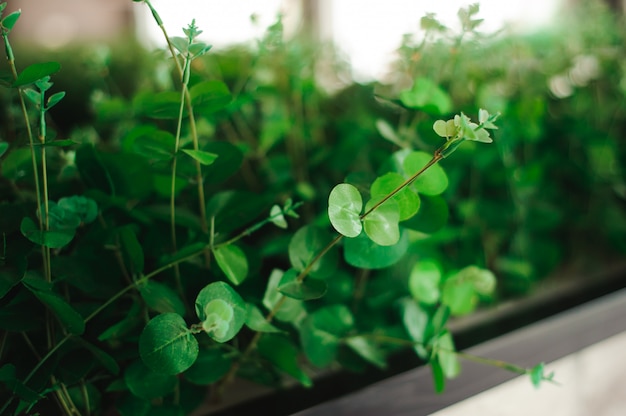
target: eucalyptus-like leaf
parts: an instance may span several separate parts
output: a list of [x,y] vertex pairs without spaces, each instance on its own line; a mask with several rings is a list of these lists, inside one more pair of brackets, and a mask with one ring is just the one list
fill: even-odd
[[[395,200],[389,199],[373,211],[363,219],[363,224],[365,232],[370,239],[381,246],[391,246],[397,243],[400,237],[399,223],[400,217],[400,211],[398,205]],[[379,200],[371,200],[366,204],[365,211],[368,212]]]
[[327,290],[327,285],[325,281],[312,278],[308,278],[301,280],[297,279],[299,273],[294,269],[289,269],[282,277],[277,289],[284,295],[299,300],[308,300],[317,299],[323,297]]
[[[294,234],[289,243],[288,251],[291,264],[293,268],[300,272],[306,268],[327,245],[332,238],[331,234],[325,229],[309,225],[301,228]],[[316,278],[326,278],[335,272],[337,263],[337,251],[332,249],[312,265],[309,274],[310,276]]]
[[185,315],[185,306],[179,295],[167,285],[157,282],[153,280],[149,280],[143,284],[139,284],[139,292],[149,308],[159,313],[175,313],[179,315]]
[[311,363],[318,367],[325,367],[332,363],[336,358],[342,337],[352,330],[354,325],[354,319],[349,309],[344,305],[332,305],[319,309],[305,318],[300,327],[300,338],[303,349],[307,357]]
[[[414,216],[418,211],[420,207],[420,198],[410,187],[404,187],[401,191],[397,192],[391,199],[397,203],[399,211],[399,221],[404,221]],[[395,190],[406,181],[400,174],[394,172],[390,172],[377,178],[372,184],[370,190],[371,198],[380,200]]]
[[458,128],[454,122],[454,118],[446,121],[442,120],[438,120],[434,122],[433,126],[433,130],[441,137],[446,138],[450,138],[456,136],[458,132]]
[[353,239],[348,239],[344,241],[344,256],[347,263],[355,267],[367,269],[380,269],[392,265],[401,259],[407,251],[409,244],[409,240],[406,232],[401,231],[399,240],[396,244],[389,246],[383,246],[378,244],[371,239],[364,233]]
[[230,340],[239,332],[245,321],[247,316],[247,311],[246,304],[239,294],[230,286],[224,282],[215,282],[206,286],[201,290],[196,299],[195,306],[197,316],[203,321],[203,328],[211,338],[218,342],[222,343]]
[[247,303],[247,315],[245,325],[254,331],[259,332],[275,333],[279,333],[284,332],[273,325],[268,322],[265,317],[257,307],[250,303]]
[[414,299],[425,304],[433,305],[439,301],[441,294],[440,290],[441,270],[436,262],[426,260],[424,261],[418,261],[412,269],[409,279],[409,290]]
[[33,220],[25,216],[22,221],[20,227],[20,231],[27,239],[36,244],[55,249],[64,247],[71,242],[75,235],[76,229],[68,229],[52,231],[40,230]]
[[189,43],[188,39],[181,37],[179,37],[173,36],[169,38],[170,42],[175,49],[180,53],[185,56],[188,51]]
[[220,246],[212,250],[219,267],[233,284],[238,285],[246,279],[248,272],[248,262],[245,253],[237,245],[229,244],[231,245]]
[[404,327],[411,339],[415,343],[413,347],[419,357],[423,359],[428,359],[428,351],[426,347],[428,341],[428,326],[430,319],[428,312],[413,299],[405,298],[400,301],[400,308]]
[[164,313],[150,320],[142,332],[139,341],[139,352],[143,362],[155,373],[173,375],[179,374],[189,368],[197,358],[199,349],[197,341],[187,326],[183,318],[176,313]]
[[87,224],[92,222],[97,218],[98,212],[98,207],[96,202],[90,198],[82,196],[73,196],[69,197],[60,198],[57,205],[64,210],[74,213],[79,218],[82,223]]
[[311,379],[307,374],[300,366],[298,358],[300,351],[291,340],[281,335],[275,334],[263,334],[258,343],[258,351],[261,356],[265,358],[278,369],[296,379],[305,387],[310,387],[314,384]]
[[[448,179],[446,173],[440,165],[435,164],[418,176],[413,183],[413,187],[420,193],[428,195],[438,195],[444,192],[448,185]],[[404,169],[407,176],[411,176],[419,171],[431,161],[432,156],[425,152],[418,151],[411,153],[405,157],[403,164]]]
[[344,183],[335,186],[329,195],[328,208],[328,213],[331,223],[336,230],[344,236],[353,238],[360,234],[363,226],[361,222],[360,216],[363,204],[362,198],[357,188],[350,184]]
[[370,363],[383,370],[387,366],[385,354],[384,353],[375,342],[363,336],[354,336],[346,339],[345,341],[346,345],[364,359]]
[[223,109],[231,102],[232,96],[227,86],[224,82],[213,80],[204,81],[194,85],[190,90],[191,101],[194,108],[194,113],[207,115]]

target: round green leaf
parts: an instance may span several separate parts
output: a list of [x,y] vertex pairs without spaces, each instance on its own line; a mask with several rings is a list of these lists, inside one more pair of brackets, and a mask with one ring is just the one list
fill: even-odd
[[238,293],[234,291],[231,286],[224,282],[216,282],[208,285],[200,291],[196,299],[195,306],[197,315],[203,322],[203,327],[208,329],[207,334],[216,341],[222,343],[231,339],[239,332],[245,321],[247,316],[246,304]]
[[144,363],[154,372],[162,374],[174,375],[183,372],[193,364],[197,357],[199,348],[197,341],[188,328],[183,318],[175,313],[166,313],[157,316],[148,322],[139,339],[139,353]]
[[386,368],[386,362],[385,355],[383,351],[376,342],[363,336],[355,336],[353,337],[349,337],[346,341],[347,345],[360,356],[370,363],[382,369]]
[[433,130],[441,137],[446,138],[450,138],[455,136],[457,132],[457,128],[455,124],[453,119],[445,121],[443,120],[438,120],[434,122],[433,126]]
[[298,272],[294,269],[289,269],[283,276],[278,287],[278,291],[289,297],[300,300],[308,300],[317,299],[323,297],[327,289],[327,285],[325,281],[311,278],[306,278],[302,281],[297,281]]
[[147,399],[152,399],[162,397],[172,392],[176,387],[178,379],[175,375],[171,375],[155,372],[146,366],[143,362],[138,360],[128,367],[124,375],[125,382],[132,394],[140,398]]
[[246,279],[248,272],[248,262],[245,253],[237,246],[230,244],[231,245],[221,246],[213,250],[214,255],[218,265],[227,277],[233,284],[238,285]]
[[382,246],[374,242],[363,233],[354,239],[348,239],[344,241],[344,256],[347,263],[358,268],[373,269],[378,269],[387,267],[397,262],[407,251],[409,244],[409,240],[406,232],[400,232],[400,239],[395,245],[387,246]]
[[[298,271],[304,270],[320,251],[332,240],[332,236],[326,230],[313,226],[304,226],[297,231],[293,236],[289,244],[289,257],[292,267]],[[337,257],[336,250],[331,250],[324,255],[321,259],[314,264],[309,274],[312,278],[324,278],[334,273],[336,269]]]
[[249,328],[257,332],[278,333],[283,332],[268,322],[265,317],[257,307],[250,303],[247,303],[247,317],[245,323]]
[[[448,179],[446,174],[442,167],[437,164],[435,164],[419,176],[413,183],[414,188],[420,193],[428,195],[437,195],[444,192],[448,185]],[[432,157],[430,154],[423,152],[412,152],[404,158],[403,166],[406,174],[410,176],[418,172],[431,161]]]
[[[398,224],[400,217],[398,205],[395,201],[390,199],[386,201],[363,219],[364,228],[365,232],[370,239],[381,246],[390,246],[396,244],[400,237],[400,233]],[[370,200],[365,208],[366,212],[376,204],[377,200]]]
[[80,218],[80,221],[86,224],[94,221],[98,214],[98,208],[97,204],[93,199],[81,196],[72,196],[59,199],[58,206],[67,211],[72,212]]
[[447,279],[444,285],[442,295],[442,303],[446,305],[450,308],[450,312],[454,315],[463,315],[471,313],[476,307],[478,300],[475,290],[472,283],[467,281],[458,281],[454,279]]
[[[398,205],[400,218],[399,221],[404,221],[414,216],[418,211],[420,207],[420,198],[415,192],[408,187],[405,187],[392,198]],[[394,172],[390,172],[378,178],[371,185],[370,193],[372,199],[380,200],[398,188],[405,180],[400,174]]]
[[208,385],[216,382],[219,380],[229,371],[232,364],[232,359],[226,355],[222,350],[214,348],[209,349],[202,349],[199,354],[197,359],[194,363],[184,374],[185,379],[194,384],[201,385]]
[[414,299],[420,302],[431,305],[437,303],[440,297],[440,291],[439,287],[441,279],[441,271],[437,263],[430,261],[418,261],[412,269],[409,280],[409,290]]
[[17,87],[26,85],[31,84],[43,78],[59,71],[61,67],[58,62],[47,62],[43,63],[37,63],[30,65],[23,70],[22,70],[13,84],[14,87]]
[[241,150],[236,146],[231,143],[224,141],[210,141],[204,146],[202,150],[214,154],[218,156],[211,165],[207,166],[203,169],[206,184],[218,184],[224,181],[238,171],[243,161],[244,156]]
[[356,237],[361,233],[362,227],[360,216],[361,210],[363,205],[362,198],[357,188],[352,185],[344,183],[334,187],[329,196],[328,207],[328,214],[332,225],[339,233],[347,237]]
[[38,228],[34,221],[27,217],[22,220],[20,227],[20,231],[27,239],[36,244],[55,249],[64,247],[71,242],[75,234],[75,229],[70,229],[43,231]]

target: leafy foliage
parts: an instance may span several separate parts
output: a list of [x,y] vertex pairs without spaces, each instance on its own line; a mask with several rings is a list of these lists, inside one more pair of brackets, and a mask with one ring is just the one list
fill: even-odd
[[[307,387],[313,384],[310,367],[331,368],[384,367],[397,344],[410,348],[431,367],[436,391],[460,372],[459,356],[447,322],[507,295],[526,291],[537,277],[552,269],[565,255],[562,242],[577,229],[624,250],[624,152],[617,142],[624,121],[618,110],[625,90],[619,47],[623,34],[580,28],[572,48],[564,48],[558,40],[482,39],[477,5],[460,11],[461,33],[454,33],[430,15],[421,20],[425,42],[406,37],[394,73],[409,84],[348,85],[336,92],[326,90],[314,72],[327,49],[285,39],[280,19],[258,42],[258,50],[215,51],[197,38],[201,30],[192,22],[179,37],[168,37],[172,55],[127,75],[141,81],[118,94],[115,87],[124,76],[87,83],[94,115],[65,132],[48,129],[74,91],[57,91],[67,66],[52,62],[27,65],[19,72],[8,37],[21,14],[9,13],[0,22],[12,72],[0,74],[15,123],[3,123],[0,145],[0,190],[8,196],[0,205],[0,325],[4,349],[0,378],[0,414],[17,414],[29,408],[40,411],[51,396],[74,413],[106,405],[104,394],[115,391],[113,407],[121,414],[183,414],[192,410],[198,386],[221,392],[235,376],[278,387],[287,376]],[[553,380],[540,365],[530,369],[506,368],[529,376],[534,385]],[[547,89],[565,79],[573,85],[569,100]],[[114,74],[114,66],[105,59],[96,64],[99,74]],[[163,22],[149,0],[135,6],[149,8],[158,24]],[[612,111],[598,112],[598,99]],[[600,39],[611,47],[595,48]],[[594,63],[597,71],[582,71]]]

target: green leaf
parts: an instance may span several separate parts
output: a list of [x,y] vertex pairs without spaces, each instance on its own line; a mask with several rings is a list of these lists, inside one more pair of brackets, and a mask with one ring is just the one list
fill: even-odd
[[20,282],[25,275],[27,268],[27,262],[26,257],[19,256],[12,259],[10,258],[0,264],[3,264],[0,268],[0,300],[15,286]]
[[31,153],[29,148],[15,148],[6,156],[0,165],[0,169],[3,176],[8,179],[17,180],[24,177],[31,160]]
[[52,285],[46,282],[42,279],[34,276],[29,272],[22,280],[22,284],[42,303],[52,312],[64,328],[71,334],[79,335],[83,333],[85,329],[85,322],[82,316],[67,302],[60,296],[52,291]]
[[99,363],[112,374],[116,375],[120,372],[120,368],[117,362],[112,356],[101,349],[90,343],[81,338],[75,338],[82,347],[88,350]]
[[[180,93],[172,91],[163,91],[165,92],[151,93],[146,93],[138,94],[135,98],[133,104],[137,113],[144,116],[156,119],[177,119],[179,115],[181,98]],[[183,116],[187,115],[184,108]]]
[[[438,195],[444,192],[448,185],[448,179],[446,173],[440,165],[435,164],[419,176],[413,183],[413,187],[420,193],[428,195]],[[404,158],[403,166],[405,171],[408,176],[415,174],[431,161],[432,156],[424,152],[412,152]]]
[[365,233],[361,233],[357,238],[344,240],[344,256],[347,263],[355,267],[370,269],[378,269],[385,268],[395,263],[401,259],[407,251],[409,244],[408,234],[404,231],[401,231],[399,240],[395,245],[387,246],[381,246],[370,239]]
[[174,391],[178,383],[178,378],[174,375],[154,372],[141,361],[137,360],[129,366],[125,372],[124,377],[125,382],[132,394],[140,398],[149,400],[165,396]]
[[343,305],[331,305],[319,309],[305,318],[299,330],[302,347],[309,361],[316,366],[320,367],[324,367],[332,363],[335,359],[341,342],[341,338],[354,328],[354,319],[349,309]]
[[34,83],[39,80],[45,77],[55,73],[59,71],[61,67],[58,62],[47,62],[45,63],[37,63],[30,65],[20,72],[17,78],[13,84],[14,87],[18,87]]
[[9,390],[19,398],[25,402],[33,404],[44,398],[44,396],[27,386],[16,377],[16,367],[12,364],[4,364],[0,369],[0,380],[7,388]]
[[185,305],[176,292],[169,287],[161,283],[151,280],[139,285],[139,292],[149,308],[161,314],[168,313],[175,313],[182,316],[185,315]]
[[184,374],[185,379],[194,384],[199,385],[208,385],[218,381],[227,374],[231,367],[232,363],[232,359],[220,349],[214,348],[210,348],[201,350],[195,362]]
[[27,217],[22,220],[20,227],[20,231],[27,239],[36,244],[55,249],[64,247],[71,242],[75,235],[75,229],[71,229],[54,231],[43,231],[38,228],[34,221]]
[[240,331],[247,317],[247,308],[246,304],[238,293],[233,290],[227,283],[221,282],[215,282],[206,286],[201,290],[196,299],[195,306],[197,316],[203,321],[203,327],[209,336],[218,342],[222,343],[230,340]]
[[[397,203],[399,211],[399,221],[404,221],[414,216],[418,211],[420,207],[420,198],[415,192],[408,187],[405,187],[390,199]],[[371,200],[381,200],[400,186],[406,180],[399,174],[394,172],[390,172],[378,178],[372,183],[370,190]]]
[[149,159],[165,161],[171,160],[174,156],[175,138],[171,133],[161,130],[152,130],[142,134],[138,134],[132,141],[132,151]]
[[137,237],[132,225],[125,226],[118,229],[118,236],[121,246],[126,266],[133,275],[141,275],[144,268],[144,256],[143,249],[137,238]]
[[445,386],[446,380],[441,366],[439,362],[435,358],[429,362],[433,379],[434,386],[436,393],[441,393],[445,390]]
[[[295,233],[290,241],[288,249],[291,265],[299,272],[304,270],[311,262],[328,244],[332,240],[332,236],[326,230],[313,226],[304,226]],[[309,276],[316,278],[326,278],[335,272],[337,263],[337,253],[334,249],[324,255],[321,259],[314,264],[310,271]]]
[[416,79],[412,88],[401,92],[399,97],[402,103],[407,107],[414,109],[420,109],[432,114],[439,115],[449,113],[452,109],[452,101],[449,95],[429,78],[420,77]]
[[427,331],[430,318],[428,313],[425,309],[412,299],[405,298],[401,300],[400,305],[403,325],[411,339],[411,340],[415,342],[414,349],[419,357],[426,360],[428,357],[428,351],[425,347],[429,340],[427,336]]
[[3,28],[3,32],[10,33],[17,21],[21,15],[21,10],[17,10],[9,14],[2,19],[1,23]]
[[[186,38],[175,36],[170,37],[170,39],[171,43],[177,51],[184,55],[187,53],[189,45],[189,40]],[[142,1],[144,0],[139,0]]]
[[442,296],[442,303],[448,306],[452,314],[457,316],[471,313],[476,307],[478,300],[475,290],[471,282],[460,282],[452,280],[447,280],[444,284]]
[[197,161],[201,164],[206,166],[210,165],[214,163],[218,156],[217,154],[204,151],[200,150],[182,149],[182,151]]
[[[386,201],[363,219],[363,224],[365,232],[370,239],[381,246],[391,246],[398,243],[400,236],[399,223],[400,215],[398,205],[394,200],[391,199]],[[366,204],[365,211],[367,212],[379,201],[373,199]]]
[[345,342],[348,346],[360,356],[370,363],[381,369],[385,369],[387,365],[384,353],[373,341],[363,336],[354,336],[346,339]]
[[376,119],[376,127],[380,135],[384,138],[390,142],[395,144],[399,146],[403,146],[402,140],[398,136],[392,126],[383,119]]
[[301,321],[306,314],[302,301],[290,298],[285,298],[278,290],[278,286],[284,274],[281,270],[274,269],[270,275],[263,300],[263,304],[268,310],[272,310],[279,301],[282,302],[280,307],[275,314],[275,318],[280,321],[296,323]]
[[264,357],[280,370],[293,377],[306,387],[311,387],[313,384],[310,378],[300,367],[298,363],[298,358],[299,352],[297,347],[289,340],[283,336],[272,334],[264,334],[260,339],[258,345],[258,351],[260,355]]
[[440,120],[435,121],[433,125],[433,129],[438,136],[445,138],[451,138],[457,136],[458,129],[455,124],[453,119],[451,119],[446,121]]
[[5,154],[9,147],[9,143],[2,141],[0,141],[0,157],[1,157]]
[[238,285],[244,281],[248,273],[248,262],[244,252],[238,247],[232,244],[228,245],[220,246],[214,249],[213,252],[218,265],[227,277],[233,284]]
[[346,183],[342,183],[334,187],[329,196],[328,207],[328,214],[332,225],[339,233],[347,237],[356,237],[361,233],[362,227],[360,216],[363,204],[361,195],[355,186]]
[[[139,338],[139,353],[146,366],[153,372],[157,374],[174,375],[181,373],[191,366],[197,358],[199,349],[197,341],[181,316],[175,313],[166,313],[157,316],[149,321],[143,330]],[[140,397],[149,398],[141,395],[136,394]]]
[[284,332],[274,326],[267,321],[261,312],[257,307],[250,303],[247,303],[247,315],[245,325],[251,329],[256,332],[278,333]]
[[98,208],[97,204],[93,199],[82,196],[73,196],[69,197],[60,198],[57,205],[64,210],[73,213],[79,218],[81,222],[87,224],[92,222],[97,218],[98,212]]
[[545,363],[541,362],[528,371],[530,378],[532,383],[535,388],[539,388],[543,381],[553,381],[554,374],[553,372],[547,375],[545,373]]
[[418,261],[412,269],[409,279],[409,290],[414,299],[420,302],[431,305],[435,304],[438,302],[441,295],[440,291],[441,271],[437,262],[425,260],[427,261]]
[[283,276],[277,288],[282,294],[291,298],[301,300],[308,300],[317,299],[323,297],[327,290],[327,285],[325,281],[311,278],[306,278],[300,282],[297,279],[299,273],[294,269],[289,269]]
[[49,97],[46,103],[46,110],[48,110],[53,107],[65,97],[65,92],[58,92]]
[[287,229],[288,225],[282,210],[280,206],[276,205],[273,205],[270,211],[270,216],[269,214],[270,220],[271,222],[278,227],[283,229]]
[[232,97],[226,84],[220,81],[210,80],[201,82],[195,85],[190,89],[191,101],[194,109],[194,113],[199,114],[207,115],[223,109],[230,103]]
[[460,373],[460,365],[452,337],[449,331],[445,330],[438,338],[435,345],[437,360],[445,377],[449,379],[454,378]]

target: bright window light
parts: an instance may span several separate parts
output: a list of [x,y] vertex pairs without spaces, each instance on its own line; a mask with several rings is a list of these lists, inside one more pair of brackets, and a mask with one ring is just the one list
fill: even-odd
[[[462,0],[430,1],[417,0],[317,0],[331,18],[321,22],[323,33],[329,33],[342,52],[349,58],[356,80],[365,81],[381,77],[394,56],[394,51],[399,47],[403,34],[419,32],[419,19],[427,13],[435,13],[437,19],[453,29],[458,27],[457,11],[461,7],[466,7],[472,1]],[[261,37],[266,27],[274,22],[279,11],[288,12],[293,9],[296,0],[232,0],[228,1],[206,0],[153,0],[153,4],[163,18],[165,26],[171,36],[182,36],[182,30],[195,18],[197,24],[204,32],[201,38],[217,47],[250,41]],[[493,32],[502,28],[519,31],[534,30],[549,23],[563,0],[481,0],[479,17],[485,20],[479,29],[488,32]],[[163,45],[162,35],[154,23],[148,10],[144,7],[138,20],[139,32],[148,35],[148,43],[152,45]],[[254,14],[257,18],[257,24],[252,24],[250,17]]]

